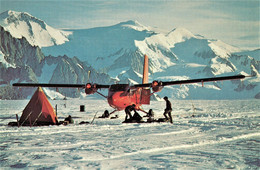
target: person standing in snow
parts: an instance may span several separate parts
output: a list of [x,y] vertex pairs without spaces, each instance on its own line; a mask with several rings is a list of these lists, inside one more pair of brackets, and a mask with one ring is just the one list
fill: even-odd
[[[173,123],[171,114],[172,110],[171,102],[169,101],[167,96],[165,96],[164,99],[166,102],[166,106],[165,110],[163,114],[166,119],[166,120],[170,120],[171,123]],[[169,117],[167,117],[168,114]]]

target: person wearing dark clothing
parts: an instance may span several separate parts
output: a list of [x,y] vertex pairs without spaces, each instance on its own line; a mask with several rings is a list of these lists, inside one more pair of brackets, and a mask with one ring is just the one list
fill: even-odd
[[[126,118],[125,116],[125,121],[130,120],[132,119],[131,111],[132,111],[136,112],[135,107],[137,105],[133,104],[128,106],[125,108]],[[128,118],[129,116],[129,119]]]
[[74,123],[73,119],[72,118],[70,114],[67,118],[66,117],[64,121],[67,121],[69,123]]
[[108,110],[105,110],[102,116],[98,118],[108,118],[109,117],[109,113]]
[[109,117],[109,115],[110,115],[108,110],[105,110],[104,115],[105,117]]
[[142,121],[142,118],[138,112],[135,112],[132,118],[132,121],[134,121],[138,123]]
[[[166,120],[170,120],[171,123],[173,123],[171,113],[172,109],[171,102],[169,101],[167,96],[165,96],[164,99],[166,102],[166,107],[163,115],[165,116]],[[167,116],[168,114],[168,118]]]
[[154,117],[154,113],[152,109],[151,108],[148,112],[147,116],[150,117]]
[[151,122],[154,121],[154,113],[152,109],[151,108],[147,114],[147,118],[148,116],[147,122]]

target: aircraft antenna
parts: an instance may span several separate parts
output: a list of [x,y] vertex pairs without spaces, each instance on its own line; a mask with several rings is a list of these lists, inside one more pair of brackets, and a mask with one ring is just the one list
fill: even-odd
[[89,69],[88,74],[88,82],[89,84],[90,75],[91,71]]

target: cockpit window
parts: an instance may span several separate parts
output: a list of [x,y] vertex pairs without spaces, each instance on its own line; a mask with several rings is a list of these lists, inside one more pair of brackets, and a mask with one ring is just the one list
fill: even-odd
[[127,91],[129,89],[129,85],[127,84],[115,84],[111,85],[109,90],[112,91]]

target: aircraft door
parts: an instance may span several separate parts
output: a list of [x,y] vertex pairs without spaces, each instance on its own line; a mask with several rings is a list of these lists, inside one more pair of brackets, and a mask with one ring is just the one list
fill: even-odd
[[150,104],[150,98],[151,94],[150,93],[150,89],[142,89],[141,93],[140,104]]

